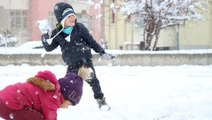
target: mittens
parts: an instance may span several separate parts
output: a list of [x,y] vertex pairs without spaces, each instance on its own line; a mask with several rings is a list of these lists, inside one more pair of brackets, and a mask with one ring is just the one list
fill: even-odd
[[43,34],[41,38],[42,42],[45,42],[43,43],[48,42],[46,43],[51,44],[53,39],[48,37],[50,36],[47,34]]
[[104,53],[100,55],[107,59],[113,59],[117,56],[104,52],[106,53]]

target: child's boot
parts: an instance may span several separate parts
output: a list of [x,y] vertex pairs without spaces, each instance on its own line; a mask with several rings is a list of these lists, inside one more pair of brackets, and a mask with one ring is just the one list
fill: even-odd
[[108,111],[112,108],[106,103],[105,97],[104,97],[100,99],[97,99],[97,102],[100,110]]

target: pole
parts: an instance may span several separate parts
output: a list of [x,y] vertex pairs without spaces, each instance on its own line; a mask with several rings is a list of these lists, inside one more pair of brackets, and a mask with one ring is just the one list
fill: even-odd
[[134,47],[133,43],[134,45],[134,22],[132,20],[131,25],[131,50],[133,50],[133,45]]
[[176,49],[179,50],[179,24],[177,25],[176,36]]

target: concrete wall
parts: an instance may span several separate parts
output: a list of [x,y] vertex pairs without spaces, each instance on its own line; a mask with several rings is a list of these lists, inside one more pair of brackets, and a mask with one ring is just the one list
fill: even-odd
[[[99,55],[95,54],[94,55],[93,62],[94,60],[94,65],[98,66],[103,65],[115,65],[113,66],[119,65],[124,66],[122,65],[139,66],[137,65],[146,66],[152,66],[177,65],[182,65],[186,64],[191,65],[212,65],[212,53],[190,53],[172,54],[160,53],[162,54],[155,53],[147,54],[143,53],[145,54],[121,54],[117,55],[117,58],[113,60],[106,60],[100,57]],[[11,64],[18,65],[24,64],[35,65],[56,65],[60,64],[65,65],[62,59],[61,54],[45,54],[45,57],[41,54],[0,54],[0,65],[2,66]]]

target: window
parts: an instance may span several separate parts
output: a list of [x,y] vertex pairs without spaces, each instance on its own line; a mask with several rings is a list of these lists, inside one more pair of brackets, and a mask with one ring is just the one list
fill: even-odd
[[25,10],[11,10],[10,12],[11,24],[10,22],[11,29],[26,29],[27,19],[27,11]]

